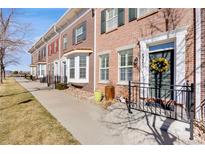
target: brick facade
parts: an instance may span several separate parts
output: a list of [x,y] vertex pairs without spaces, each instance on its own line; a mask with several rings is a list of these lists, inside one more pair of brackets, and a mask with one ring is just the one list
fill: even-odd
[[31,56],[31,64],[33,65],[37,65],[38,61],[38,51],[36,51],[32,53]]
[[205,9],[203,9],[205,8],[201,9],[201,64],[202,62],[201,67],[201,88],[202,102],[205,98]]
[[[78,18],[80,18],[75,23],[64,31],[62,32],[60,40],[61,53],[61,57],[65,54],[70,52],[74,50],[79,50],[83,49],[88,50],[86,49],[91,50],[93,51],[94,43],[94,18],[92,10],[89,11],[86,9],[80,14],[87,13],[83,16]],[[95,54],[91,53],[89,55],[89,83],[85,84],[84,83],[83,90],[86,90],[92,92],[94,91],[94,55]],[[73,30],[84,22],[86,22],[86,39],[81,42],[77,44],[73,44]],[[65,49],[61,48],[63,47],[63,36],[66,35],[68,40],[68,47]],[[73,23],[75,21],[74,19]],[[88,12],[86,13],[87,10]]]
[[[117,49],[121,47],[132,45],[133,46],[133,61],[136,57],[140,59],[140,48],[139,41],[142,39],[162,34],[162,33],[166,32],[166,28],[165,20],[163,16],[164,15],[163,10],[165,9],[160,9],[130,22],[128,18],[129,16],[129,10],[125,8],[125,21],[123,25],[113,30],[113,31],[101,34],[101,11],[105,9],[97,9],[96,12],[96,49],[96,88],[104,92],[105,83],[100,83],[99,78],[99,55],[103,53],[108,53],[110,61],[109,62],[109,81],[115,86],[117,95],[121,95],[125,90],[123,85],[118,84],[118,54]],[[171,23],[168,28],[171,30],[176,29],[182,27],[187,27],[186,45],[185,54],[185,76],[186,80],[190,80],[190,82],[193,82],[193,77],[194,61],[193,57],[194,48],[193,43],[194,39],[193,30],[193,9],[176,9],[175,13],[177,18],[175,22],[171,26]],[[139,59],[138,62],[138,66],[135,68],[133,68],[133,80],[139,81],[140,68],[139,66]]]

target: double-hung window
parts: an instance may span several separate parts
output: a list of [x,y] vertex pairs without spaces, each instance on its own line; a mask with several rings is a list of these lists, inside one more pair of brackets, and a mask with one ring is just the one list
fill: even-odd
[[68,45],[68,40],[67,35],[64,35],[63,38],[63,49],[67,49]]
[[81,79],[85,79],[86,77],[86,70],[87,66],[86,68],[87,65],[86,60],[87,62],[86,57],[87,56],[79,56],[79,75],[80,73],[79,78]]
[[118,9],[117,8],[113,8],[111,9],[107,9],[106,12],[106,31],[110,31],[114,29],[118,26]]
[[119,82],[122,82],[132,80],[133,66],[133,53],[132,49],[130,49],[128,50],[120,51],[119,54]]
[[75,37],[75,42],[78,43],[82,41],[83,39],[83,26],[80,26],[80,27],[76,29],[75,34],[76,34]]
[[41,76],[45,77],[43,76],[45,76],[44,72],[45,74],[45,65],[41,65]]
[[109,55],[107,54],[105,55],[101,55],[100,58],[100,81],[108,81],[109,79]]
[[43,57],[46,57],[46,47],[44,47],[43,50]]
[[57,52],[57,42],[55,40],[54,45],[54,53]]
[[75,58],[73,57],[74,58],[70,58],[70,78],[73,79],[75,78]]
[[158,9],[156,8],[139,8],[138,11],[138,17],[141,17],[146,15]]

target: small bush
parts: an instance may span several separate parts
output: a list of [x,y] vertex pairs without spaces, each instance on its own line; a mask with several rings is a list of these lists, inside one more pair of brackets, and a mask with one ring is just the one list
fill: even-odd
[[59,90],[63,90],[68,88],[67,85],[68,84],[61,83],[57,83],[55,88]]
[[13,71],[13,74],[18,74],[18,71]]

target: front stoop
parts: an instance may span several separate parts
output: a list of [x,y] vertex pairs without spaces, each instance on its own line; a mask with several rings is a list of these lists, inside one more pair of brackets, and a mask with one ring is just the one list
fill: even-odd
[[103,119],[107,126],[108,127],[113,130],[113,135],[122,135],[123,137],[123,143],[126,144],[170,144],[198,144],[198,142],[189,140],[190,133],[189,130],[189,124],[175,120],[164,117],[154,115],[150,113],[143,112],[135,110],[132,110],[133,114],[129,114],[127,111],[126,105],[121,103],[116,103],[109,107],[106,115]]

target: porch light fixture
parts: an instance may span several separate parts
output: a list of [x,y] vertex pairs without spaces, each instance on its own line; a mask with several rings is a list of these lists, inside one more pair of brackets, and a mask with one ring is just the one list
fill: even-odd
[[133,62],[134,67],[136,68],[138,65],[138,57],[135,57],[134,61]]

